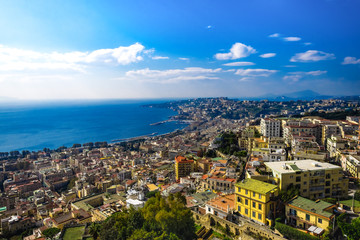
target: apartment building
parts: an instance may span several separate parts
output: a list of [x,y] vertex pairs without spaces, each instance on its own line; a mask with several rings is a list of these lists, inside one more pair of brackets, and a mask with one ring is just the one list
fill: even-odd
[[348,179],[343,176],[343,171],[341,167],[333,164],[311,160],[300,160],[296,161],[291,161],[269,162],[264,163],[271,173],[278,181],[280,190],[285,189],[292,185],[300,189],[300,196],[315,200],[321,198],[325,198],[330,197],[334,198],[346,196],[348,191]]
[[260,130],[262,135],[266,137],[281,137],[281,120],[267,118],[265,119],[261,119],[260,126]]
[[178,180],[182,177],[185,177],[190,175],[190,173],[194,171],[194,161],[190,159],[188,159],[182,156],[177,156],[175,159],[175,166],[176,180]]
[[353,177],[357,179],[360,179],[360,156],[356,155],[353,155],[341,154],[340,158],[340,162],[343,170],[347,172]]
[[201,184],[202,188],[205,190],[211,190],[217,192],[233,192],[235,183],[236,183],[236,179],[232,178],[221,177],[205,175],[202,177]]
[[326,202],[320,200],[314,201],[304,198],[300,196],[296,196],[285,205],[286,212],[286,216],[288,224],[298,228],[306,230],[316,235],[320,235],[327,229],[335,215],[333,211],[336,206],[337,205]]
[[278,195],[279,190],[278,186],[268,183],[253,179],[246,179],[242,181],[235,184],[236,207],[235,207],[239,214],[243,216],[247,217],[261,224],[267,225],[271,226],[274,222],[276,205],[275,199]]

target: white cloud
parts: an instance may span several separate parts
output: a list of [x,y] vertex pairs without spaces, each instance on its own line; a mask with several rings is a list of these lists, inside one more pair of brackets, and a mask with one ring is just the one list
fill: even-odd
[[279,33],[275,33],[270,35],[267,37],[276,38],[280,36],[280,34]]
[[310,42],[306,42],[305,41],[304,45],[308,46],[313,44]]
[[139,43],[134,44],[126,47],[122,46],[112,49],[100,49],[90,52],[84,52],[76,51],[63,53],[55,52],[46,53],[9,47],[0,45],[0,71],[13,71],[36,70],[67,70],[84,71],[84,70],[88,64],[99,63],[120,65],[124,65],[143,60],[142,54],[145,47]]
[[299,41],[302,39],[299,37],[284,37],[283,39],[286,41],[291,41],[291,42],[295,41]]
[[189,58],[179,57],[179,60],[184,60],[185,61],[189,60]]
[[274,73],[278,72],[278,70],[260,69],[238,69],[235,74],[242,76],[261,76],[266,77]]
[[169,59],[169,57],[163,56],[155,56],[151,58],[154,60],[158,60]]
[[298,53],[289,60],[292,62],[315,62],[323,60],[328,60],[335,59],[335,55],[331,53],[328,53],[316,50],[309,50],[303,53]]
[[328,72],[324,70],[315,70],[317,71],[301,72],[302,71],[296,72],[289,72],[289,74],[302,75],[307,75],[318,76],[324,74],[325,74]]
[[269,58],[277,56],[276,55],[276,53],[266,53],[259,56],[263,58]]
[[244,78],[240,78],[239,81],[242,82],[249,82],[255,79],[251,77],[242,77]]
[[285,76],[284,75],[283,80],[288,81],[296,82],[305,77],[306,76],[317,76],[322,75],[327,73],[327,71],[321,70],[315,70],[317,71],[301,72],[302,71],[294,72],[289,72],[290,75]]
[[231,47],[230,52],[226,53],[217,53],[214,57],[218,60],[222,60],[237,59],[246,57],[250,55],[251,54],[256,53],[256,50],[250,46],[240,43],[236,43]]
[[255,63],[251,62],[233,62],[224,64],[222,65],[226,66],[248,66],[255,65]]
[[288,76],[284,76],[283,79],[284,80],[286,81],[297,82],[304,76],[301,75],[286,75]]
[[208,25],[207,28],[208,29],[212,28],[212,26],[210,25]]
[[343,65],[352,64],[360,64],[360,59],[357,59],[354,57],[347,56],[349,57],[345,57],[343,62],[342,63]]
[[211,79],[220,79],[214,75],[217,73],[222,72],[221,68],[214,69],[210,69],[195,67],[190,68],[180,69],[156,70],[152,70],[148,68],[138,70],[134,70],[126,72],[125,77],[119,79],[124,80],[135,80],[148,82],[167,83],[175,83],[183,81],[189,81]]

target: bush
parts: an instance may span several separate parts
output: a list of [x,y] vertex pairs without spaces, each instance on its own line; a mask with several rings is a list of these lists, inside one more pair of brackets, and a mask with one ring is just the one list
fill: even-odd
[[291,239],[298,240],[318,240],[318,238],[314,236],[307,234],[297,230],[296,229],[284,224],[277,222],[275,224],[275,228],[282,234],[286,237]]

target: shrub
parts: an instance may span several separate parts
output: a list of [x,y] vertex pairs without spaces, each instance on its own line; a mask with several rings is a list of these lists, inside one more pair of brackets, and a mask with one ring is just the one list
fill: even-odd
[[307,234],[297,230],[296,229],[284,224],[277,222],[275,224],[275,228],[282,234],[286,237],[291,239],[298,240],[318,240],[318,238],[314,236]]

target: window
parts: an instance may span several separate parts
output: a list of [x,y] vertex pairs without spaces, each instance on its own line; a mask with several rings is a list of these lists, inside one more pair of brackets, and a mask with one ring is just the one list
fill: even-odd
[[245,208],[245,214],[248,215],[248,210],[249,209]]
[[254,193],[253,191],[253,197],[257,196],[256,195],[255,191]]
[[253,208],[256,208],[256,204],[257,203],[253,202]]
[[253,218],[256,218],[256,212],[253,211],[252,214]]
[[248,194],[248,190],[245,190],[245,194],[247,195]]
[[248,205],[248,199],[245,199],[245,205]]
[[208,211],[211,212],[211,210],[212,209],[208,208]]
[[261,220],[262,220],[262,214],[259,213],[258,215],[258,219]]
[[259,199],[261,199],[262,195],[260,193],[259,195]]
[[290,178],[291,179],[295,176],[291,175]]
[[301,181],[301,177],[299,176],[297,177],[296,178],[296,182],[300,182]]
[[322,219],[320,218],[318,218],[318,222],[321,223],[322,223]]
[[308,183],[306,181],[302,184],[306,185]]
[[258,209],[261,210],[262,210],[262,204],[259,203],[258,205]]
[[242,207],[238,206],[238,212],[241,212],[241,208]]
[[238,192],[241,192],[241,188],[239,186],[238,188]]
[[306,221],[310,221],[310,215],[308,214],[306,214]]

